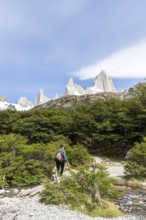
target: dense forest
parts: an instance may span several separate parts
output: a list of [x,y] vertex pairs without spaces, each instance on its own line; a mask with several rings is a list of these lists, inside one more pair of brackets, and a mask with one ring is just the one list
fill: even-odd
[[71,108],[46,109],[32,110],[24,112],[11,111],[9,110],[0,112],[0,134],[4,134],[7,135],[12,133],[21,135],[27,138],[29,144],[44,143],[49,143],[60,140],[67,139],[71,146],[80,144],[91,153],[115,157],[124,157],[127,151],[133,147],[135,142],[140,142],[146,134],[146,84],[140,84],[138,89],[133,97],[122,100],[113,98],[107,101],[99,100],[91,104],[84,104],[75,106]]

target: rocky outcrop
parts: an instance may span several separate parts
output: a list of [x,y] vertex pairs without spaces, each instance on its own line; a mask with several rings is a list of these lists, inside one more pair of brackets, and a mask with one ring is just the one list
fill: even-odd
[[34,107],[34,104],[25,97],[20,97],[18,101],[17,100],[17,104],[21,106],[22,107],[26,108],[30,108],[30,109]]
[[[116,205],[117,204],[119,209],[124,213],[128,213],[126,214],[132,213],[133,215],[137,215],[137,219],[139,219],[138,216],[142,216],[141,217],[140,219],[144,219],[144,217],[146,213],[146,192],[143,190],[133,190],[129,192],[128,192],[121,197],[116,201]],[[125,193],[125,189],[123,192]]]
[[56,108],[61,107],[67,108],[65,107],[72,107],[79,104],[86,103],[84,104],[92,103],[100,99],[105,101],[106,100],[110,100],[112,98],[116,98],[120,99],[122,98],[121,94],[116,93],[112,93],[108,92],[109,93],[105,93],[101,92],[103,93],[90,94],[82,95],[79,96],[73,95],[64,96],[57,99],[51,100],[46,103],[43,104],[38,106],[35,106],[34,109],[50,108],[52,107]]
[[68,95],[61,97],[57,99],[51,100],[46,103],[39,106],[37,106],[33,109],[49,108],[54,107],[52,108],[64,107],[64,108],[68,107],[72,107],[79,104],[85,104],[92,103],[95,101],[102,100],[106,101],[112,99],[112,98],[124,100],[125,99],[133,97],[137,91],[139,86],[144,85],[146,85],[146,83],[141,83],[143,84],[133,86],[135,87],[130,88],[127,90],[123,92],[115,93],[117,92],[99,92],[94,94],[76,95]]
[[6,97],[0,96],[0,102],[6,102],[8,101],[4,98]]
[[116,92],[115,86],[114,85],[112,81],[112,78],[105,73],[106,72],[102,70],[99,74],[99,76],[98,74],[94,80],[93,85],[93,87],[97,88],[103,92]]
[[7,108],[9,110],[15,111],[16,109],[16,108],[13,104],[9,104]]
[[81,95],[85,94],[85,93],[84,89],[79,85],[75,84],[74,85],[73,78],[70,78],[68,83],[66,87],[65,94],[66,95]]
[[101,71],[96,77],[93,82],[93,86],[89,87],[85,90],[79,85],[75,84],[74,85],[73,78],[70,79],[66,87],[65,94],[66,95],[79,95],[90,94],[94,94],[104,92],[116,92],[116,90],[112,81],[112,78],[106,75],[105,71]]
[[43,91],[44,90],[40,89],[36,97],[35,102],[35,106],[45,103],[50,100],[47,96],[45,96]]
[[[8,109],[10,110],[25,111],[32,109],[34,106],[34,104],[30,101],[26,98],[28,97],[20,97],[16,103],[11,103],[7,102],[5,98],[1,96],[0,97],[0,111],[6,110]],[[45,96],[42,89],[41,88],[37,95],[35,102],[35,105],[39,105],[44,103],[48,101],[49,99],[49,98]]]

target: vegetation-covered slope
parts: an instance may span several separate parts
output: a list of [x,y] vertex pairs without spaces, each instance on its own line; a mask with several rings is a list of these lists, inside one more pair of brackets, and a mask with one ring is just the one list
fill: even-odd
[[0,112],[0,134],[8,134],[13,133],[20,134],[27,137],[29,144],[38,143],[47,143],[58,140],[62,138],[65,138],[69,139],[71,146],[78,143],[81,144],[91,152],[109,156],[113,156],[124,157],[127,151],[132,148],[136,141],[141,141],[146,134],[146,86],[145,85],[140,85],[140,87],[133,98],[124,99],[124,100],[112,98],[106,101],[100,99],[89,104],[82,104],[69,108],[41,109],[24,112],[6,111]]

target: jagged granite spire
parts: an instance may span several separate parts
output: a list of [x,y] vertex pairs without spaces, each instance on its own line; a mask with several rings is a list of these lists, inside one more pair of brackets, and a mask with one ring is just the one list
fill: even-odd
[[85,94],[85,93],[84,89],[79,85],[75,84],[74,85],[73,78],[70,78],[68,83],[66,87],[65,94],[66,95],[81,95]]
[[79,85],[75,84],[74,85],[73,78],[70,78],[68,83],[66,87],[65,95],[76,95],[93,94],[103,92],[116,92],[116,90],[112,81],[112,78],[106,75],[108,74],[104,73],[106,72],[102,70],[95,78],[93,82],[93,86],[89,87],[85,90]]
[[42,104],[50,100],[47,96],[45,96],[43,91],[44,90],[40,89],[36,97],[35,102],[35,106]]
[[116,92],[116,90],[112,81],[112,79],[109,75],[108,77],[106,73],[103,69],[99,74],[99,76],[98,74],[94,80],[93,85],[93,87],[95,87],[102,91],[103,92]]

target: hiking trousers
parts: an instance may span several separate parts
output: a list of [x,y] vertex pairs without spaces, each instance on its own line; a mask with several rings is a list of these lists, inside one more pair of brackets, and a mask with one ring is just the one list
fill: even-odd
[[[56,160],[56,164],[57,172],[59,173],[60,170],[60,175],[62,175],[64,171],[64,168],[65,162],[63,161]],[[61,167],[61,171],[60,169]]]

